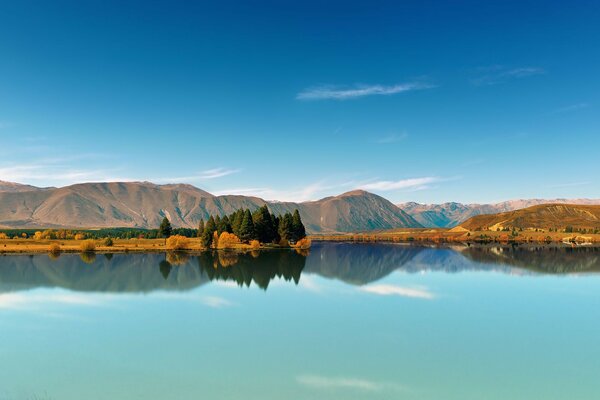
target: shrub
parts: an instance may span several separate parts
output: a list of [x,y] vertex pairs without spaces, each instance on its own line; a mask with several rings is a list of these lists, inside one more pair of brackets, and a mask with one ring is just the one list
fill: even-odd
[[257,240],[251,240],[249,244],[251,249],[259,249],[260,247],[260,242]]
[[188,248],[189,246],[190,239],[184,236],[180,235],[173,235],[168,238],[166,242],[167,246],[167,248],[174,250],[180,250]]
[[104,240],[104,246],[108,247],[112,247],[114,243],[113,244],[113,239],[109,237]]
[[8,237],[5,233],[1,232],[0,233],[0,239],[8,239]]
[[87,253],[94,252],[96,248],[96,245],[94,241],[92,240],[84,240],[80,245],[80,250],[85,253]]
[[81,233],[77,233],[74,237],[75,240],[81,240],[85,239],[85,234]]
[[305,237],[296,242],[296,243],[295,247],[299,249],[306,249],[310,248],[312,243],[311,239]]
[[218,239],[218,248],[221,249],[232,249],[238,247],[238,245],[242,243],[241,242],[240,240],[235,234],[226,232],[222,232]]
[[49,247],[49,252],[52,254],[59,254],[61,250],[61,248],[59,244],[57,243],[51,243]]

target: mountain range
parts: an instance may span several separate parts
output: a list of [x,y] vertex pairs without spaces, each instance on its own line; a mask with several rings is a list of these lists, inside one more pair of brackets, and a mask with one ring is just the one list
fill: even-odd
[[518,210],[534,206],[546,204],[598,205],[600,205],[600,199],[518,199],[498,203],[486,204],[466,204],[453,202],[449,202],[440,204],[423,204],[412,202],[398,204],[398,207],[410,215],[420,224],[425,227],[436,228],[452,228],[475,216],[501,213]]
[[297,203],[268,201],[257,197],[236,195],[217,196],[189,184],[174,184],[160,185],[148,182],[105,182],[83,183],[62,187],[39,188],[29,185],[0,181],[0,227],[11,228],[85,228],[118,227],[155,228],[166,215],[174,226],[195,228],[201,219],[207,219],[209,215],[224,215],[241,208],[255,209],[267,204],[273,213],[284,213],[298,209],[309,233],[328,233],[351,232],[405,228],[449,228],[454,227],[474,216],[507,212],[547,203],[563,204],[600,205],[600,199],[543,199],[515,200],[492,204],[465,204],[453,202],[438,204],[421,204],[412,202],[395,205],[381,196],[361,190],[357,190],[317,200]]
[[59,188],[41,188],[4,182],[0,182],[0,226],[25,228],[44,227],[50,228],[73,227],[99,228],[104,227],[124,227],[157,228],[165,215],[174,226],[196,228],[201,219],[205,220],[211,215],[225,215],[241,208],[256,209],[266,204],[275,213],[280,214],[298,209],[308,232],[313,233],[346,232],[421,226],[412,217],[384,198],[364,191],[354,191],[313,201],[299,203],[285,202],[269,202],[257,197],[233,195],[216,196],[193,186],[184,184],[159,185],[147,182],[82,183]]

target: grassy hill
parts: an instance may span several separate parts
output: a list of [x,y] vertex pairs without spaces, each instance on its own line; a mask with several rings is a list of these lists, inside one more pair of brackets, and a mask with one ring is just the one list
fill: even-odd
[[481,215],[475,216],[462,223],[460,227],[472,231],[489,230],[494,231],[506,229],[551,229],[566,230],[571,227],[574,230],[593,230],[600,229],[600,206],[596,205],[552,204],[547,204],[529,207],[524,209],[488,215]]

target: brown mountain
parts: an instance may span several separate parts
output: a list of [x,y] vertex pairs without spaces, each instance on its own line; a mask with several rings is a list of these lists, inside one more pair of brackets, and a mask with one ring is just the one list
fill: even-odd
[[547,229],[551,228],[564,229],[569,226],[575,229],[600,229],[600,205],[554,204],[546,204],[529,207],[524,209],[489,215],[480,215],[471,218],[460,225],[463,228],[470,230],[494,230],[508,228],[526,229],[531,228]]
[[127,227],[156,228],[165,215],[175,227],[196,227],[200,219],[205,219],[210,215],[221,215],[230,213],[240,208],[255,209],[266,204],[277,214],[299,209],[308,231],[313,233],[330,232],[346,232],[405,227],[421,227],[416,221],[386,199],[368,192],[356,191],[315,201],[300,203],[270,203],[256,197],[230,195],[216,196],[190,185],[177,184],[159,185],[147,182],[113,182],[109,183],[83,183],[60,188],[34,189],[27,191],[0,191],[0,226],[17,227]]
[[600,199],[517,199],[498,203],[488,204],[467,204],[452,202],[437,204],[423,204],[412,202],[403,203],[397,205],[403,210],[413,217],[417,222],[426,227],[432,227],[451,228],[457,226],[472,217],[477,215],[494,214],[527,208],[532,206],[546,204],[566,204],[589,205],[600,205]]

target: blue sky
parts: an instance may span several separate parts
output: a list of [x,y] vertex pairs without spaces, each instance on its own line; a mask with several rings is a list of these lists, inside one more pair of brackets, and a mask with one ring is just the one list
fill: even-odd
[[88,181],[141,180],[190,183],[214,193],[254,194],[268,199],[309,200],[362,187],[394,201],[442,202],[447,201],[483,202],[535,197],[600,197],[600,111],[600,3],[593,1],[554,2],[550,1],[482,1],[252,2],[0,1],[0,179],[44,186]]

